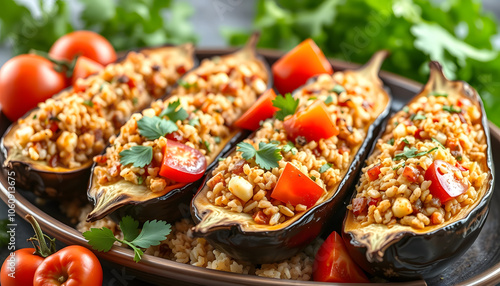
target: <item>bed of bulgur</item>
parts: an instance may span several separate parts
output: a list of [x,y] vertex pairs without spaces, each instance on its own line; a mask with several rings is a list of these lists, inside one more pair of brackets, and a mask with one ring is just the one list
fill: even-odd
[[117,132],[133,112],[139,111],[164,94],[168,86],[172,85],[188,70],[193,67],[193,60],[189,58],[191,54],[179,52],[181,48],[169,48],[154,50],[147,50],[143,52],[130,52],[122,62],[107,65],[104,70],[85,79],[78,79],[72,90],[66,90],[38,105],[38,109],[28,117],[18,121],[19,127],[15,133],[15,148],[21,149],[22,155],[33,160],[46,162],[51,167],[75,168],[90,162],[93,156],[99,154],[105,147],[109,138]]
[[[96,157],[98,164],[93,170],[99,184],[103,185],[123,179],[138,185],[144,184],[153,192],[162,192],[167,187],[178,183],[173,180],[158,176],[163,156],[163,148],[167,143],[167,139],[178,141],[200,151],[210,163],[227,142],[233,129],[230,125],[256,101],[257,97],[266,90],[268,81],[266,69],[262,63],[256,59],[245,59],[231,55],[204,60],[199,67],[186,74],[167,100],[154,102],[151,107],[145,110],[141,114],[137,113],[122,127],[118,136],[110,140],[111,145],[107,149],[105,155]],[[158,115],[170,104],[177,101],[181,102],[179,107],[184,109],[190,116],[184,120],[176,120],[178,130],[154,140],[149,140],[140,134],[137,123],[143,116],[153,117]],[[146,168],[138,168],[131,165],[124,166],[120,164],[120,152],[138,145],[149,146],[153,147],[153,162]],[[191,122],[196,119],[196,123]]]
[[[374,102],[380,90],[373,87],[373,83],[351,73],[336,72],[333,76],[325,74],[317,77],[315,81],[295,92],[294,97],[299,99],[298,112],[317,101],[327,101],[327,111],[339,129],[339,135],[317,141],[294,140],[295,152],[280,151],[283,157],[278,163],[279,167],[267,171],[252,161],[247,162],[239,151],[224,160],[214,169],[212,179],[206,184],[210,188],[206,193],[207,199],[214,205],[223,207],[232,211],[252,215],[256,223],[275,225],[283,222],[306,210],[306,206],[301,204],[293,205],[271,198],[271,194],[288,161],[325,190],[320,201],[334,194],[336,185],[341,181],[358,149],[366,136],[367,128],[379,114],[373,106],[383,103]],[[281,148],[285,146],[288,142],[287,134],[283,127],[283,121],[276,119],[271,119],[264,122],[253,138],[244,140],[257,148],[260,142],[268,143],[273,142]],[[229,187],[232,178],[240,177],[251,184],[253,188],[253,196],[249,201],[244,201],[234,194]],[[332,166],[320,174],[321,167],[328,163]],[[334,88],[340,85],[344,91]]]
[[[456,94],[431,94],[427,96],[421,96],[391,118],[384,134],[377,143],[375,151],[368,159],[357,187],[357,193],[350,207],[360,225],[368,225],[373,223],[384,224],[390,227],[397,223],[419,229],[432,225],[437,225],[449,220],[462,209],[472,205],[481,198],[478,192],[488,175],[484,169],[486,157],[486,138],[481,122],[481,113],[479,108],[468,100]],[[424,178],[425,172],[435,160],[442,160],[458,168],[451,170],[456,178],[466,185],[466,192],[444,203],[430,193],[429,188],[432,182]],[[409,148],[415,147],[419,152],[432,151],[424,155],[395,161],[394,156],[402,152],[405,146]],[[373,168],[380,168],[380,174],[374,179],[370,179],[367,172]]]

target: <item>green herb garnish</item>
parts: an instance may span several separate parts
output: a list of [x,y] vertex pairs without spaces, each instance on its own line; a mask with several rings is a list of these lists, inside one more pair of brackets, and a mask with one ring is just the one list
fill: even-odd
[[150,140],[154,140],[173,132],[178,130],[177,126],[173,121],[161,119],[157,116],[151,117],[144,116],[139,120],[137,122],[139,133],[143,136]]
[[186,89],[190,89],[192,87],[197,87],[197,83],[196,82],[194,83],[189,83],[186,81],[182,79],[179,79],[178,81],[178,85],[179,85],[185,88]]
[[134,97],[133,99],[132,97],[132,102],[135,107],[138,103],[138,98]]
[[240,142],[238,145],[237,143],[238,149],[236,150],[242,152],[242,156],[246,161],[253,159],[255,156],[255,161],[262,169],[268,170],[279,167],[278,162],[282,159],[282,155],[280,153],[280,147],[279,149],[276,144],[268,143],[259,142],[259,150],[256,150],[251,144],[244,142]]
[[390,138],[388,142],[387,143],[393,146],[395,141],[395,139],[394,138]]
[[119,224],[124,237],[123,240],[117,239],[109,228],[105,227],[99,228],[92,228],[88,231],[84,232],[83,235],[88,241],[92,248],[99,251],[106,252],[110,250],[116,241],[126,245],[133,249],[134,253],[134,261],[139,263],[144,253],[142,249],[146,249],[151,246],[159,245],[171,232],[171,226],[164,221],[158,220],[146,221],[143,226],[141,231],[139,228],[139,222],[128,216],[124,216]]
[[444,93],[434,92],[436,91],[432,92],[428,95],[430,96],[439,97],[448,97],[448,94]]
[[447,111],[451,113],[461,113],[462,111],[462,109],[460,108],[455,108],[453,105],[449,106],[444,105],[442,108],[442,110]]
[[332,164],[328,163],[326,163],[320,167],[319,172],[319,173],[323,173],[325,172],[332,167]]
[[441,148],[442,146],[442,149],[446,149],[445,146],[442,145],[437,139],[433,138],[431,138],[433,142],[437,143]]
[[133,146],[129,149],[124,150],[119,153],[120,159],[120,163],[124,166],[131,164],[135,167],[141,168],[151,163],[153,155],[153,148],[150,146],[145,146],[140,145],[136,146]]
[[425,115],[419,114],[413,114],[410,116],[410,120],[414,121],[415,120],[425,120],[427,117]]
[[329,95],[324,102],[326,105],[327,103],[327,105],[332,103],[333,101],[333,97],[330,95]]
[[409,107],[408,106],[404,106],[403,111],[407,113],[409,113]]
[[33,120],[37,118],[37,114],[35,114],[32,118]]
[[143,183],[144,179],[142,176],[140,176],[137,178],[138,184],[139,185],[141,185]]
[[405,146],[403,152],[400,153],[395,155],[393,159],[395,161],[403,159],[407,159],[411,158],[418,157],[428,154],[438,149],[438,147],[432,148],[432,149],[428,151],[424,151],[417,153],[418,151],[419,150],[414,147],[408,148],[409,147]]
[[396,170],[397,170],[402,167],[405,167],[405,161],[402,162],[398,164],[394,167],[391,169]]
[[205,147],[206,148],[208,153],[212,152],[211,151],[210,147],[210,143],[208,141],[204,140],[203,143]]
[[283,146],[282,150],[285,152],[292,152],[293,155],[296,155],[298,151],[298,150],[295,146],[293,142],[289,141],[288,141],[286,145]]
[[216,137],[213,137],[216,144],[219,144],[221,142],[221,138],[218,136],[214,136]]
[[169,120],[173,121],[174,123],[178,121],[179,120],[184,120],[188,118],[188,114],[184,108],[180,106],[180,101],[179,99],[177,100],[169,103],[167,107],[160,113],[159,117],[162,118],[166,116],[167,116]]
[[308,100],[315,100],[318,98],[315,96],[311,96],[313,97],[309,97]]
[[316,177],[311,175],[310,178],[311,180],[315,181],[316,179]]
[[278,119],[283,121],[285,117],[289,115],[293,115],[296,111],[299,103],[299,99],[294,99],[290,93],[288,93],[284,95],[286,96],[277,96],[272,102],[274,107],[276,107],[280,109],[275,113],[275,117]]
[[221,158],[218,158],[219,163],[220,162],[225,160],[227,158],[223,157],[219,157]]
[[331,90],[331,92],[334,92],[338,94],[342,94],[341,93],[346,91],[344,87],[342,85],[336,84]]
[[82,102],[84,103],[83,104],[92,108],[94,105],[92,101],[90,100],[86,100]]
[[195,126],[200,125],[200,122],[198,117],[194,118],[193,118],[189,120],[188,124],[192,126]]
[[405,138],[404,137],[402,141],[406,144],[409,145],[410,145],[409,141]]

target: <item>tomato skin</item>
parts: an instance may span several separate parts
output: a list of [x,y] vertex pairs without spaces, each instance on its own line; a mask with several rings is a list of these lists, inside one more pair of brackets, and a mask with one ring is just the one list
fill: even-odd
[[[20,249],[14,252],[14,256],[9,255],[6,259],[2,265],[1,269],[1,273],[0,284],[4,286],[25,286],[33,284],[33,278],[38,267],[45,259],[40,256],[34,255],[35,249],[33,248],[23,248],[25,249]],[[14,257],[14,265],[9,265],[11,261],[8,260],[12,257]],[[8,275],[13,273],[15,278]],[[14,269],[10,269],[11,266]]]
[[325,139],[339,134],[339,130],[326,110],[327,108],[325,104],[321,101],[317,101],[303,110],[287,118],[283,123],[284,128],[291,139],[294,140],[299,136],[303,136],[309,141],[318,141],[321,139]]
[[76,86],[76,83],[77,79],[82,78],[86,78],[91,75],[97,73],[105,68],[104,67],[104,66],[99,63],[84,56],[80,56],[77,60],[73,71],[72,79],[71,80],[74,88],[76,91],[79,87]]
[[279,93],[284,94],[292,91],[304,84],[312,76],[324,73],[332,74],[333,72],[332,66],[319,48],[312,39],[306,39],[282,57],[272,65],[272,70],[274,78],[274,83]]
[[101,64],[102,65],[106,65],[110,63],[115,62],[117,58],[115,50],[108,40],[102,36],[94,32],[90,31],[81,30],[69,33],[59,38],[52,46],[49,52],[49,55],[57,59],[64,59],[70,61],[74,59],[74,57],[79,55],[84,56]]
[[[467,185],[457,179],[454,173],[456,171],[461,172],[457,167],[453,166],[446,162],[441,160],[435,160],[429,167],[426,171],[424,176],[426,180],[430,180],[431,184],[429,188],[430,193],[441,200],[441,203],[444,203],[464,193],[467,189]],[[440,167],[449,171],[444,174],[440,171]]]
[[207,165],[205,156],[200,151],[178,142],[167,139],[167,144],[163,151],[164,154],[161,168],[159,174],[164,177],[179,182],[193,182],[201,178],[205,172]]
[[380,164],[377,164],[375,165],[369,169],[368,169],[366,173],[368,177],[369,181],[373,181],[377,179],[381,173],[380,166]]
[[304,174],[291,163],[287,163],[283,171],[278,180],[277,184],[272,192],[271,197],[286,203],[289,203],[293,205],[302,204],[309,208],[313,206],[323,194],[324,190],[311,179]]
[[53,68],[53,63],[41,56],[29,54],[14,57],[5,63],[0,70],[0,103],[2,106],[2,112],[12,121],[16,120],[32,109],[36,107],[38,103],[44,101],[65,88],[65,76],[61,73],[56,72]]
[[[68,246],[49,256],[41,263],[36,271],[33,281],[34,286],[50,285],[81,286],[102,285],[102,278],[103,274],[101,265],[94,253],[86,248],[76,245]],[[60,279],[62,277],[66,278],[63,283]]]
[[260,127],[260,122],[268,118],[272,117],[278,108],[274,107],[272,101],[277,97],[273,89],[269,89],[263,94],[259,98],[239,119],[235,121],[234,125],[240,128],[246,129],[254,131]]
[[332,232],[321,246],[316,255],[313,267],[313,281],[346,283],[368,283],[369,281],[364,273],[355,263],[350,257],[341,237],[337,232]]

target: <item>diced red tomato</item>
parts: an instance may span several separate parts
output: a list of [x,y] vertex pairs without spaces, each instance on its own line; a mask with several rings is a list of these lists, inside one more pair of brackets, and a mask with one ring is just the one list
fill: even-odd
[[49,128],[52,132],[52,133],[56,133],[59,129],[58,123],[55,121],[51,121]]
[[332,74],[333,70],[328,60],[312,39],[306,39],[301,43],[286,54],[273,64],[272,69],[274,79],[274,83],[279,92],[283,94],[291,92],[306,82],[312,76],[324,73]]
[[269,217],[264,214],[263,211],[259,211],[253,215],[253,218],[256,223],[261,224],[267,225],[269,222]]
[[470,100],[465,98],[460,98],[459,100],[458,98],[457,106],[460,107],[465,107],[472,106],[472,104]]
[[355,263],[349,255],[345,245],[340,235],[336,232],[332,232],[321,246],[316,255],[313,267],[313,281],[345,283],[368,283],[369,281],[365,274]]
[[259,129],[261,121],[266,119],[272,117],[278,108],[274,107],[272,101],[277,97],[273,89],[269,89],[263,94],[259,98],[239,119],[234,122],[234,125],[240,128],[251,130],[253,131]]
[[86,78],[91,75],[97,73],[105,68],[104,67],[104,66],[95,61],[83,56],[79,56],[74,67],[71,82],[75,91],[82,88],[77,85],[76,84],[77,79],[82,78]]
[[432,212],[431,219],[431,224],[436,225],[440,223],[439,216],[440,215],[436,212],[434,212],[433,214]]
[[356,197],[358,198],[354,198],[352,202],[352,210],[354,215],[357,216],[366,214],[367,208],[367,202],[366,198],[362,197]]
[[[441,160],[435,160],[428,168],[425,173],[425,180],[430,180],[432,184],[428,187],[430,191],[433,196],[439,198],[442,203],[444,203],[464,193],[467,189],[467,185],[458,179],[455,174],[455,171],[459,171],[457,167],[453,166],[446,162]],[[443,169],[444,171],[440,170]]]
[[418,140],[422,140],[422,138],[420,134],[422,130],[421,130],[417,128],[414,134],[415,139]]
[[380,164],[377,164],[375,165],[369,169],[368,169],[366,173],[368,177],[369,181],[373,181],[377,179],[381,173],[380,166]]
[[179,182],[194,182],[202,177],[206,169],[206,157],[199,151],[184,144],[171,140],[167,140],[167,144],[163,149],[164,154],[161,168],[159,174],[164,177]]
[[414,167],[410,166],[406,166],[403,171],[403,176],[407,178],[409,182],[417,182],[418,178],[421,174],[423,171],[423,169],[419,167],[419,168]]
[[271,195],[271,197],[277,200],[294,205],[302,204],[309,208],[313,206],[323,194],[324,190],[311,179],[303,173],[291,163],[287,163]]
[[377,206],[378,204],[381,200],[380,198],[374,198],[370,197],[368,200],[368,205],[370,206],[374,205],[372,206]]
[[283,123],[284,128],[290,138],[294,141],[299,136],[303,136],[309,141],[313,140],[318,141],[321,139],[325,139],[339,134],[339,129],[328,114],[326,105],[321,101],[317,101],[304,110],[294,114],[286,119]]

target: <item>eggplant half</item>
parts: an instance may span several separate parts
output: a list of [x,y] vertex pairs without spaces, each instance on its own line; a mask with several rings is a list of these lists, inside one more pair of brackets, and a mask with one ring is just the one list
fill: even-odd
[[[165,137],[170,141],[176,141],[202,152],[205,157],[207,168],[211,168],[223,154],[227,153],[235,144],[248,136],[248,132],[231,126],[235,120],[245,112],[258,98],[264,92],[272,86],[270,69],[265,61],[256,54],[255,48],[258,38],[256,33],[243,48],[234,53],[203,60],[199,67],[189,72],[184,76],[165,102],[155,102],[150,109],[143,112],[144,116],[159,115],[161,111],[178,101],[189,117],[174,121],[180,130],[162,135],[159,140]],[[88,189],[88,197],[94,204],[94,208],[88,216],[87,221],[94,221],[109,215],[116,220],[125,215],[130,215],[142,222],[153,219],[172,221],[189,216],[189,203],[202,181],[202,178],[180,184],[175,178],[168,178],[166,187],[153,191],[152,178],[162,181],[161,175],[156,178],[153,174],[138,181],[119,176],[109,176],[109,170],[115,166],[109,158],[123,149],[130,148],[124,134],[129,127],[125,127],[115,141],[124,143],[117,147],[113,143],[101,154],[109,159],[105,162],[96,164],[93,168]],[[157,144],[152,141],[142,136],[139,144]],[[160,168],[162,164],[159,160],[153,160],[154,168]],[[115,162],[122,171],[127,167]],[[218,122],[212,126],[208,125],[209,120]],[[136,126],[135,122],[129,122],[125,126]],[[99,175],[104,171],[110,179]],[[169,151],[162,151],[165,156]]]
[[[363,269],[372,274],[394,280],[403,280],[434,277],[442,273],[446,267],[458,259],[472,244],[481,230],[488,214],[488,207],[494,188],[494,171],[488,123],[481,99],[475,90],[463,81],[450,81],[444,76],[441,66],[436,62],[430,62],[430,79],[421,92],[389,120],[385,130],[368,159],[353,197],[343,224],[342,235],[351,256]],[[395,198],[391,206],[385,213],[381,209],[384,201],[390,202]],[[363,194],[370,194],[368,206]],[[450,131],[453,126],[459,131]],[[435,164],[440,166],[434,171]],[[421,153],[423,147],[428,150]],[[391,169],[390,164],[397,165]],[[407,209],[399,208],[404,205]]]
[[[286,259],[294,255],[332,225],[333,215],[341,208],[347,194],[378,131],[389,112],[391,97],[386,93],[378,76],[379,68],[388,53],[380,52],[375,54],[369,63],[357,70],[340,72],[330,75],[324,74],[309,80],[307,84],[296,90],[293,95],[299,102],[298,113],[285,117],[285,121],[270,119],[244,143],[260,148],[274,144],[283,156],[272,169],[261,167],[252,159],[244,161],[242,151],[234,149],[222,164],[229,165],[227,169],[222,170],[214,169],[192,201],[191,206],[192,218],[197,225],[192,229],[193,236],[205,238],[210,244],[234,258],[239,260],[257,264],[270,263]],[[291,133],[284,126],[287,120],[309,108],[324,104],[329,113],[324,123],[315,121],[309,127],[328,125],[328,121],[337,122],[340,130],[339,137],[322,137],[328,139],[304,139],[303,135],[290,140]],[[311,185],[322,192],[322,196],[309,207],[284,201],[279,205],[270,206],[276,201],[274,195],[277,191],[280,181],[288,166],[293,164],[299,165],[298,177],[305,177],[308,185],[290,182],[285,189],[285,194],[295,189],[307,196]],[[335,114],[346,113],[353,114],[359,112],[367,115],[362,123],[345,122],[340,116],[334,121]],[[235,204],[220,204],[220,196],[214,200],[210,199],[217,192],[218,186],[223,186],[224,191]],[[246,198],[234,191],[238,186],[232,184],[241,180],[254,193]],[[321,169],[317,167],[327,160],[329,152],[337,152],[343,156],[343,163],[325,163]],[[348,152],[344,149],[343,143],[349,142],[347,134],[361,134]],[[306,167],[309,162],[297,163],[304,154],[318,158],[312,167]],[[247,176],[253,170],[260,170],[262,179],[261,184]],[[338,173],[337,181],[320,183],[320,179]],[[266,211],[277,206],[283,213],[266,214]],[[277,176],[278,183],[273,179],[266,181],[265,177]],[[364,90],[369,102],[362,100]],[[306,145],[318,147],[312,147],[313,151],[304,149]],[[298,130],[309,132],[302,127],[298,126]],[[229,193],[235,193],[236,199]],[[308,135],[315,136],[314,131]]]
[[[178,78],[195,65],[194,48],[190,43],[180,46],[168,46],[131,51],[116,63],[108,65],[104,71],[77,82],[78,92],[71,88],[61,92],[32,110],[10,126],[3,136],[0,143],[0,154],[4,172],[14,171],[18,186],[32,191],[39,197],[71,197],[82,194],[84,198],[85,191],[92,164],[92,157],[101,153],[111,136],[115,134],[132,113],[139,111],[146,107],[155,99],[164,96],[169,86],[175,84]],[[77,162],[66,163],[60,160],[62,152],[70,155],[77,152],[85,153],[85,159]],[[98,124],[93,131],[78,127],[78,123],[91,116]],[[143,63],[144,58],[152,63],[149,74],[140,74],[137,67]],[[71,114],[61,120],[61,113],[70,106],[77,108],[76,114]],[[102,99],[116,93],[116,104],[106,105]],[[43,149],[50,145],[55,149],[56,154],[51,156]],[[65,149],[72,140],[76,147],[70,151]],[[123,106],[131,106],[130,111],[124,111]],[[128,92],[132,98],[120,96]],[[40,106],[46,107],[45,111]]]

